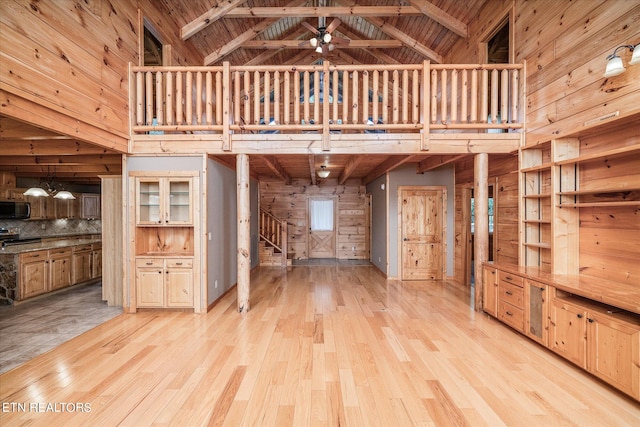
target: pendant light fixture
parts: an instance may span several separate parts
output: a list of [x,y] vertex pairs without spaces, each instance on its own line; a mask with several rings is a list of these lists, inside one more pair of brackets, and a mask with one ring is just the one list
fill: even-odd
[[614,49],[613,53],[607,56],[607,61],[606,68],[605,72],[603,76],[607,78],[616,76],[624,73],[626,69],[621,58],[617,53],[619,49],[628,49],[633,53],[628,65],[634,65],[640,63],[640,44],[636,45],[625,45],[619,46]]
[[321,165],[321,169],[317,172],[317,175],[321,178],[327,178],[330,174],[330,172],[327,168],[326,170],[326,165]]

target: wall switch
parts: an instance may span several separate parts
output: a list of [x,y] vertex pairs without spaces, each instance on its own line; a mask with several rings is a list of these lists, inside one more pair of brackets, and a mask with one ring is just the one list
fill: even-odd
[[218,280],[215,280],[214,283],[214,288],[217,289],[218,287]]
[[41,229],[44,230],[46,229],[46,224],[44,223],[41,224]]
[[211,241],[212,239],[212,234],[210,231],[208,234],[208,240]]
[[355,251],[356,247],[355,249],[355,246],[352,246],[352,251]]
[[380,264],[381,260],[381,257],[378,257],[378,261]]

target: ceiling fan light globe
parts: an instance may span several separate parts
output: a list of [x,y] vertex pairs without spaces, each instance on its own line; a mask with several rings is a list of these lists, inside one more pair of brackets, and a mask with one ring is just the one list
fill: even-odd
[[332,37],[330,33],[326,33],[323,35],[323,39],[324,43],[329,43],[332,39]]
[[315,50],[316,52],[321,54],[323,51],[321,46],[317,46]]
[[332,51],[336,48],[335,47],[333,44],[329,44],[328,46],[328,50],[331,51]]
[[317,38],[314,37],[309,40],[309,41],[311,45],[311,46],[315,48],[318,44],[318,42]]

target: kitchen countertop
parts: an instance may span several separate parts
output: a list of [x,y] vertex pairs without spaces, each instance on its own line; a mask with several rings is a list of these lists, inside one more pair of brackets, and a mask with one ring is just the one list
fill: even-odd
[[29,243],[9,246],[0,248],[0,254],[18,254],[43,250],[74,246],[97,243],[101,243],[101,238],[63,238],[63,239],[43,241],[44,242]]

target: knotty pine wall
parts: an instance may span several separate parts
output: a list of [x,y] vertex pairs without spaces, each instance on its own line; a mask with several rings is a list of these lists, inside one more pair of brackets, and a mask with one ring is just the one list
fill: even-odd
[[[308,259],[307,232],[309,228],[308,217],[308,201],[310,196],[335,196],[337,200],[337,225],[336,254],[338,259],[369,259],[369,252],[367,242],[368,221],[366,203],[366,187],[362,185],[348,181],[343,185],[334,185],[330,183],[312,186],[308,180],[294,180],[291,185],[285,185],[279,181],[270,181],[260,180],[260,207],[267,210],[278,218],[288,221],[288,258],[293,259]],[[355,251],[351,250],[355,245]]]
[[[489,155],[489,183],[494,185],[494,244],[496,252],[495,262],[518,264],[518,177],[517,168],[518,160],[516,155]],[[456,281],[462,282],[465,276],[465,252],[463,227],[467,226],[463,209],[463,202],[464,188],[473,188],[473,156],[467,158],[455,164],[455,180],[456,184],[455,199],[454,276]]]
[[[512,11],[515,62],[526,61],[527,104],[526,109],[527,145],[574,133],[579,130],[603,123],[597,119],[614,113],[619,117],[640,113],[640,66],[629,66],[624,74],[606,80],[603,76],[606,64],[606,58],[619,44],[640,44],[640,32],[637,25],[640,20],[640,2],[624,0],[552,1],[544,0],[491,0],[475,20],[469,24],[470,39],[460,40],[446,57],[447,63],[464,63],[477,61],[480,56],[478,42],[486,41],[500,21]],[[631,54],[627,50],[619,52],[625,63],[631,58]]]
[[139,64],[139,35],[142,30],[142,16],[138,12],[139,8],[144,11],[143,15],[160,35],[162,43],[171,45],[171,64],[201,64],[202,60],[188,42],[182,42],[179,35],[180,28],[172,21],[160,2],[149,0],[86,0],[82,1],[66,0],[44,1],[14,0],[1,0],[0,5],[0,51],[2,55],[0,74],[3,114],[49,129],[72,135],[77,138],[123,152],[127,151],[129,131],[128,126],[129,105],[128,80],[128,63]]

